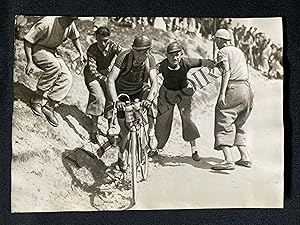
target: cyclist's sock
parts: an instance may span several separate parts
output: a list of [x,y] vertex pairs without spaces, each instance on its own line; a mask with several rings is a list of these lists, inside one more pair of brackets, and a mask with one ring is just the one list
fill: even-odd
[[155,134],[155,129],[153,128],[149,129],[148,130],[148,135],[150,136],[154,136]]
[[194,153],[198,151],[197,147],[196,146],[192,146],[191,149],[192,153]]

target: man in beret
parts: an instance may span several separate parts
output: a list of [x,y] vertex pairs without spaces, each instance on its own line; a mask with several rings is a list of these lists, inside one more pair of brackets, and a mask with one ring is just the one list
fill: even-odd
[[180,45],[176,42],[171,42],[167,48],[167,58],[160,63],[159,70],[163,77],[163,83],[159,91],[158,104],[158,112],[155,130],[158,141],[157,151],[152,151],[152,155],[157,155],[159,150],[163,149],[169,138],[171,130],[175,104],[178,107],[182,122],[182,128],[183,138],[185,141],[190,142],[193,160],[199,161],[200,159],[196,145],[196,139],[200,137],[198,129],[191,118],[191,108],[192,96],[195,90],[188,84],[187,73],[192,68],[205,66],[213,68],[215,63],[211,60],[196,58],[182,58],[183,51]]

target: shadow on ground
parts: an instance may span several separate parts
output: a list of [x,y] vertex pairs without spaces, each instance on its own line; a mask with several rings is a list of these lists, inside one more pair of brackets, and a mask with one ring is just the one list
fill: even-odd
[[90,129],[91,119],[76,106],[74,105],[67,105],[63,103],[56,108],[56,112],[60,114],[64,121],[68,124],[70,128],[74,130],[75,133],[83,139],[84,139],[84,136],[78,131],[74,125],[69,119],[68,117],[70,116],[76,119],[76,120],[79,124],[82,127],[88,132],[90,132]]
[[197,162],[192,159],[191,157],[187,156],[175,156],[163,155],[159,155],[157,156],[152,158],[153,162],[159,164],[159,165],[164,167],[169,166],[181,166],[184,164],[188,164],[193,166],[194,167],[208,170],[209,169],[214,165],[210,164],[211,162],[215,163],[219,163],[223,160],[217,158],[211,157],[201,157],[201,160]]
[[14,82],[13,86],[14,100],[19,100],[23,102],[29,107],[30,105],[30,99],[31,97],[34,93],[34,91],[33,91],[27,87],[22,83],[16,82]]
[[[71,129],[73,129],[76,134],[82,138],[84,138],[82,134],[77,130],[73,123],[69,120],[68,116],[74,117],[81,127],[82,127],[88,132],[90,131],[90,127],[91,119],[76,106],[74,105],[69,105],[62,103],[56,108],[56,112],[61,115],[62,119],[67,122],[67,123]],[[29,107],[30,107],[30,98],[33,96],[34,92],[29,88],[22,83],[16,82],[14,84],[14,100],[19,100],[23,102]]]
[[193,166],[194,167],[202,169],[207,170],[211,173],[223,175],[228,175],[231,174],[227,172],[222,170],[213,170],[211,169],[214,164],[222,162],[224,160],[212,157],[201,157],[201,160],[197,162],[192,159],[191,157],[187,156],[175,156],[163,155],[159,155],[157,156],[152,158],[152,162],[161,166],[166,167],[171,166],[169,167],[183,166],[183,164],[188,164]]
[[[97,209],[103,209],[103,205],[100,207],[95,203],[95,199],[97,198],[101,199],[102,204],[115,205],[115,209],[126,209],[123,207],[131,207],[130,199],[123,192],[130,189],[128,181],[124,180],[120,171],[114,169],[116,165],[112,164],[110,167],[106,166],[104,162],[92,153],[82,148],[76,148],[73,150],[66,150],[62,154],[62,162],[66,170],[71,177],[72,181],[71,188],[77,187],[85,192],[90,193],[90,202],[91,206]],[[86,182],[88,174],[84,173],[78,173],[78,169],[79,170],[84,168],[89,171],[90,177],[88,182]],[[116,192],[118,192],[117,194],[118,200],[116,197]]]

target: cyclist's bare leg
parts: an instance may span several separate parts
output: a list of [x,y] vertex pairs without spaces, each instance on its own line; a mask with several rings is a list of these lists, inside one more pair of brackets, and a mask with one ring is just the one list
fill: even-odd
[[120,140],[118,144],[119,148],[118,159],[118,164],[122,172],[125,172],[127,167],[127,160],[126,156],[127,156],[125,151],[126,149],[126,145],[128,138],[128,133],[129,131],[125,124],[125,119],[120,119],[118,120],[120,127]]
[[222,150],[224,155],[225,160],[229,162],[233,162],[234,161],[233,158],[231,150],[231,147],[227,146],[223,146]]
[[148,133],[149,135],[153,134],[154,136],[155,132],[155,119],[149,116],[148,117],[148,125],[149,125],[148,129]]
[[155,135],[155,122],[156,122],[155,120],[154,113],[152,108],[150,108],[151,112],[149,113],[148,114],[148,127],[149,125],[148,129],[149,143],[149,147],[152,149],[156,149],[158,144],[158,142]]
[[119,148],[119,151],[120,155],[119,153],[120,158],[123,158],[123,154],[125,150],[125,148],[128,138],[127,139],[129,131],[125,124],[125,119],[118,119],[118,120],[120,127],[120,139],[118,144]]

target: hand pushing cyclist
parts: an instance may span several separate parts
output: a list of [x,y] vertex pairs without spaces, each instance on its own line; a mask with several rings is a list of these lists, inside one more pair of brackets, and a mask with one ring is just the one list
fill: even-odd
[[152,42],[148,36],[142,35],[135,38],[131,49],[123,52],[118,56],[112,69],[108,76],[107,86],[112,102],[108,108],[108,110],[112,108],[112,104],[116,104],[118,110],[118,116],[119,124],[121,129],[119,134],[121,139],[119,144],[118,165],[122,172],[126,172],[127,165],[125,153],[125,147],[129,130],[124,124],[125,115],[123,111],[125,108],[125,102],[121,97],[118,101],[116,97],[120,94],[127,94],[130,98],[131,102],[138,98],[141,101],[143,106],[148,109],[147,111],[149,128],[148,131],[150,148],[156,148],[157,142],[155,135],[154,128],[155,121],[154,118],[154,108],[152,103],[157,94],[158,88],[156,65],[155,58],[150,53]]

